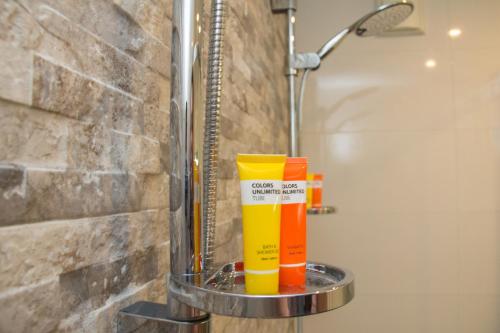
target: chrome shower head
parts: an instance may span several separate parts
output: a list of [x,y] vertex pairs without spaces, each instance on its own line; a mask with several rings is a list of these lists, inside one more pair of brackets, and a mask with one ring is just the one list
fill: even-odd
[[367,37],[377,35],[384,32],[401,23],[413,12],[413,4],[406,2],[398,2],[396,3],[380,6],[377,10],[363,17],[353,24],[352,28],[359,37]]
[[318,56],[322,59],[337,47],[340,43],[349,33],[354,32],[361,37],[367,37],[380,34],[399,24],[405,20],[413,11],[414,5],[405,1],[403,1],[381,6],[371,13],[362,17],[353,24],[340,32],[325,43],[317,52]]

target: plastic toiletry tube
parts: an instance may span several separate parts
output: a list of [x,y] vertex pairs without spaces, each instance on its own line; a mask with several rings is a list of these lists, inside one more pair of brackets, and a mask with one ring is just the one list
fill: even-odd
[[312,207],[317,208],[321,208],[322,206],[322,199],[323,179],[323,174],[314,173],[314,177],[312,189]]
[[306,218],[307,210],[306,206],[307,168],[307,158],[288,158],[286,164],[284,173],[281,214],[280,269],[279,282],[281,292],[293,291],[300,292],[305,288],[306,272]]
[[313,188],[314,174],[312,173],[308,173],[306,177],[307,177],[307,185],[306,196],[307,208],[311,208],[312,207],[313,195]]
[[242,208],[243,238],[245,281],[246,292],[250,294],[277,294],[279,289],[279,255],[282,188],[282,181],[286,159],[286,155],[270,155],[238,154],[237,162],[240,179]]

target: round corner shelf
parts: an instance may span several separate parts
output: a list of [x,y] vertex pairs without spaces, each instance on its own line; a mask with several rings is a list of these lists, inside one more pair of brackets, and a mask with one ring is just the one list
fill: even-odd
[[204,311],[221,315],[248,318],[283,318],[312,315],[336,309],[350,302],[354,296],[354,276],[350,271],[328,265],[313,263],[306,263],[306,285],[304,289],[286,290],[281,290],[279,294],[267,295],[253,295],[245,293],[244,270],[242,262],[233,262],[224,265],[214,273],[205,277],[201,275],[189,276],[171,276],[169,289],[173,296],[181,302]]
[[336,211],[335,207],[331,206],[324,206],[320,207],[316,207],[308,208],[307,210],[307,214],[310,215],[317,215],[332,214],[336,212]]

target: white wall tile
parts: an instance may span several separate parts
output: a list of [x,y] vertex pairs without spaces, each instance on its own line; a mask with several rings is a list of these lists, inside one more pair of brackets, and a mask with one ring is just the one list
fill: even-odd
[[465,333],[475,332],[488,333],[498,333],[500,325],[500,295],[465,295],[460,298],[460,330],[456,332]]
[[312,216],[308,217],[308,258],[321,262],[330,262],[353,271],[356,277],[356,294],[376,293],[391,294],[408,293],[457,294],[459,290],[459,251],[457,219],[455,213],[429,214],[420,213],[416,214],[397,213],[391,214],[351,214],[340,211],[336,216],[324,217]]
[[[350,305],[330,313],[305,319],[305,332],[333,331],[342,332],[419,333],[500,332],[500,37],[500,0],[423,0],[427,34],[421,36],[385,38],[349,38],[323,62],[319,70],[311,74],[306,93],[302,142],[303,155],[311,155],[315,165],[325,173],[324,202],[336,206],[338,213],[330,216],[310,216],[308,220],[308,258],[313,260],[330,263],[351,269],[356,277],[356,297]],[[300,5],[297,15],[297,45],[300,50],[315,50],[336,31],[373,8],[374,0],[317,0]],[[460,28],[463,34],[453,40],[447,35],[450,28]],[[435,68],[425,68],[424,62],[432,57],[436,62]]]
[[450,26],[460,28],[463,34],[452,43],[454,49],[477,49],[479,48],[498,47],[498,32],[500,29],[500,22],[499,18],[500,8],[500,2],[496,0],[448,0],[449,12],[449,18]]
[[[369,130],[426,130],[449,129],[454,127],[453,96],[450,60],[448,53],[430,51],[428,52],[397,52],[381,54],[363,54],[351,56],[338,56],[321,66],[321,70],[310,74],[306,97],[304,101],[304,129],[328,132],[347,132]],[[425,61],[430,58],[435,59],[437,66],[433,68],[425,68]]]
[[324,151],[325,151],[324,144],[323,136],[321,134],[313,132],[303,132],[300,136],[301,154],[308,157],[308,172],[318,172],[324,169],[325,156]]
[[458,209],[461,211],[500,211],[500,130],[458,130],[457,135],[458,156],[457,160],[458,180]]
[[459,308],[456,296],[444,295],[387,294],[368,294],[358,295],[350,304],[331,313],[304,318],[306,333],[321,332],[335,332],[350,333],[371,332],[438,333],[459,331]]
[[494,213],[461,213],[459,218],[460,228],[460,273],[459,277],[461,294],[466,295],[500,295],[500,212]]
[[461,129],[483,129],[500,128],[500,47],[495,48],[481,49],[459,49],[454,52],[453,61],[454,85],[456,110],[457,118],[457,127]]
[[317,145],[304,145],[303,150],[304,154],[317,154],[318,145],[322,145],[325,165],[324,195],[325,201],[340,206],[344,212],[396,212],[451,211],[456,208],[455,185],[456,180],[454,146],[454,135],[452,131],[420,132],[381,132],[340,133],[322,136]]

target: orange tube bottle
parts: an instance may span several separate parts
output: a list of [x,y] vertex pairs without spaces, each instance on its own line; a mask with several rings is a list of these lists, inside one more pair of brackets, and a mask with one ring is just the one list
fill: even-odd
[[291,292],[304,290],[305,286],[306,256],[306,192],[307,158],[287,158],[284,174],[282,197],[281,216],[280,259],[280,272],[279,277],[280,287],[280,291],[285,292],[289,291]]
[[312,206],[312,207],[316,208],[320,208],[323,206],[322,203],[322,197],[323,179],[323,175],[321,174],[315,173],[314,176],[313,185]]

